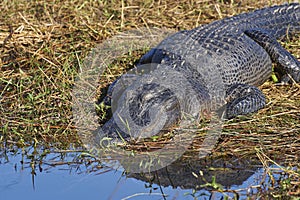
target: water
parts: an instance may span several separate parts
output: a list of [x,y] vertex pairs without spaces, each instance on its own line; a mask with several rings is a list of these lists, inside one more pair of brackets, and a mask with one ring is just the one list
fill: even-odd
[[[8,199],[12,200],[23,199],[39,200],[66,199],[135,199],[198,199],[220,199],[226,195],[233,199],[234,193],[225,191],[232,190],[236,190],[240,196],[246,198],[247,195],[254,195],[257,191],[257,187],[261,185],[262,179],[266,185],[270,180],[265,174],[264,169],[256,166],[248,167],[241,167],[248,161],[234,160],[224,162],[220,160],[204,160],[200,161],[188,160],[179,160],[169,166],[154,173],[148,174],[129,174],[125,175],[121,170],[117,170],[105,167],[91,159],[81,159],[78,153],[51,153],[41,156],[41,154],[33,151],[26,152],[18,150],[17,153],[2,153],[0,159],[0,199],[4,200]],[[212,183],[212,177],[216,177],[216,182],[222,184],[223,193],[204,189],[199,186]],[[218,169],[219,165],[226,165],[231,167],[222,170]],[[203,176],[198,173],[201,169]],[[148,182],[150,177],[151,183]]]
[[[143,182],[130,178],[126,178],[121,171],[112,170],[107,172],[103,172],[99,170],[100,175],[95,172],[88,173],[82,169],[76,169],[67,165],[52,167],[47,166],[47,164],[42,165],[43,171],[35,171],[36,175],[32,176],[32,170],[29,163],[22,165],[20,162],[22,159],[21,153],[17,155],[9,158],[9,162],[3,163],[0,166],[0,200],[11,199],[42,199],[46,200],[59,199],[92,199],[123,199],[132,195],[136,195],[136,199],[140,198],[145,199],[161,199],[162,196],[160,192],[154,191],[149,195],[151,189],[145,187]],[[178,193],[169,187],[164,188],[167,193],[175,194]]]

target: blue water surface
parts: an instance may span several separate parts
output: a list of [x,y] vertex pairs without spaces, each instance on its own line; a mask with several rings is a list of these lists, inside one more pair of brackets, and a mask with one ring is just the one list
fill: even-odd
[[[70,164],[57,165],[53,166],[46,162],[41,165],[41,167],[35,166],[35,175],[32,175],[32,166],[29,158],[23,158],[21,152],[17,154],[1,160],[0,167],[0,200],[18,200],[22,199],[39,200],[68,199],[78,200],[81,199],[110,199],[114,200],[127,199],[136,200],[149,199],[153,200],[164,199],[209,199],[210,196],[213,199],[221,199],[225,195],[221,193],[216,193],[212,194],[206,190],[200,190],[196,192],[197,198],[192,197],[193,190],[168,187],[163,187],[156,184],[149,185],[149,183],[132,178],[128,178],[120,171],[113,169],[106,169],[90,172],[83,167],[77,167]],[[241,185],[234,185],[229,189],[240,190],[241,194],[249,192],[250,188],[253,192],[256,188],[251,186],[259,185],[264,172],[263,168],[259,169]],[[228,197],[234,197],[231,193]],[[202,196],[198,195],[206,194]]]
[[[35,200],[70,199],[149,199],[163,199],[162,195],[160,191],[154,191],[150,194],[150,188],[145,188],[146,183],[132,178],[126,178],[121,171],[113,170],[105,172],[99,174],[95,173],[79,172],[71,169],[67,166],[57,167],[51,167],[41,172],[36,172],[36,176],[32,176],[30,167],[25,167],[20,163],[21,159],[21,154],[10,158],[9,162],[0,164],[0,199],[4,200],[8,199],[12,200],[27,199]],[[179,189],[173,189],[170,187],[164,187],[163,190],[169,195],[168,199],[171,197],[175,197],[181,194],[180,198],[189,199],[183,195],[183,191]],[[156,188],[160,186],[152,186]]]

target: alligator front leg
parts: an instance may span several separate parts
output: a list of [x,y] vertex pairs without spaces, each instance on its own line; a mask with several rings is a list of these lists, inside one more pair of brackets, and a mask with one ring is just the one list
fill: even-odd
[[280,71],[282,71],[286,74],[280,74],[283,75],[281,82],[289,82],[290,80],[289,76],[286,75],[289,74],[296,82],[300,82],[300,63],[296,58],[280,45],[277,41],[272,35],[272,34],[262,29],[252,29],[250,30],[245,31],[245,34],[251,38],[264,48],[270,56],[273,62],[277,63]]
[[243,115],[255,112],[264,107],[266,103],[264,94],[257,88],[256,87],[245,84],[233,84],[226,92],[226,103],[227,101],[226,107],[225,114],[224,118],[230,119],[235,117],[239,115]]

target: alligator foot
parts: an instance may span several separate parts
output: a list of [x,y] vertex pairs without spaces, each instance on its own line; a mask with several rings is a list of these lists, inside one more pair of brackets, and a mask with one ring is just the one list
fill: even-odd
[[300,82],[300,63],[296,58],[280,45],[277,41],[272,35],[272,34],[265,30],[261,29],[252,29],[245,31],[246,32],[244,33],[255,41],[266,50],[266,51],[270,56],[273,62],[277,63],[278,67],[278,71],[283,74],[279,74],[282,76],[281,81],[282,82],[290,82],[292,77],[292,79],[297,82]]
[[265,97],[263,93],[257,88],[256,87],[244,84],[233,84],[226,92],[226,101],[227,101],[225,114],[224,118],[230,119],[235,117],[239,115],[243,115],[251,113],[257,111],[265,106]]

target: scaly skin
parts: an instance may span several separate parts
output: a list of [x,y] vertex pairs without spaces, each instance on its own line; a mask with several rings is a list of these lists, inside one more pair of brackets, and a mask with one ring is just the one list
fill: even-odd
[[[221,118],[232,118],[238,115],[254,112],[265,106],[265,97],[257,87],[266,81],[270,76],[272,69],[272,62],[277,63],[280,71],[289,74],[296,82],[300,82],[300,62],[284,49],[276,40],[281,38],[288,34],[292,35],[300,30],[300,4],[287,4],[262,9],[217,21],[191,30],[178,32],[162,41],[159,45],[151,50],[141,58],[136,69],[142,68],[147,64],[152,64],[152,69],[150,73],[139,76],[134,74],[121,76],[110,88],[108,93],[111,97],[116,90],[121,97],[121,101],[117,101],[118,107],[113,117],[103,126],[100,134],[115,137],[120,135],[128,141],[133,130],[135,139],[140,134],[159,127],[162,116],[165,121],[161,129],[167,129],[183,118],[183,113],[187,113],[197,118],[201,112],[209,110],[219,110]],[[121,115],[129,120],[130,132],[119,127],[116,118]],[[125,77],[129,88],[121,89],[116,86],[119,80]],[[110,104],[111,100],[108,96],[105,101]],[[179,91],[173,88],[180,88]]]

